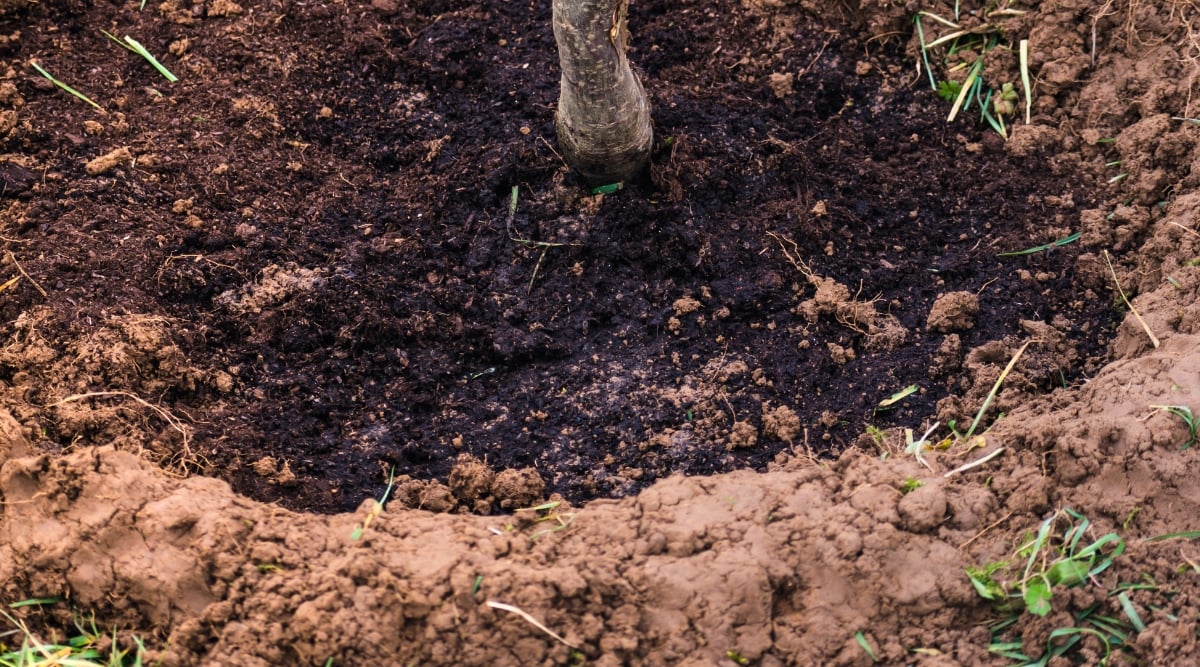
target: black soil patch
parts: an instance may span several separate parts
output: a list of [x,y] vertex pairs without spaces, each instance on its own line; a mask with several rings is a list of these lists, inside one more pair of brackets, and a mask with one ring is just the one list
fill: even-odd
[[[946,105],[916,79],[899,45],[875,45],[801,15],[765,19],[733,3],[636,2],[632,10],[634,54],[652,98],[659,147],[652,175],[611,195],[589,196],[557,159],[552,131],[558,72],[546,3],[376,2],[369,6],[267,2],[234,12],[226,3],[150,9],[41,2],[20,19],[21,35],[6,54],[25,105],[4,142],[6,198],[4,246],[48,292],[43,298],[27,280],[4,293],[1,310],[10,341],[30,334],[17,320],[48,305],[39,329],[48,340],[80,338],[122,313],[161,316],[195,376],[141,398],[180,416],[194,429],[195,460],[248,495],[305,510],[346,511],[381,490],[381,470],[444,480],[459,454],[471,453],[497,469],[534,466],[554,491],[576,501],[634,491],[667,474],[760,469],[792,446],[834,454],[872,427],[920,427],[932,420],[938,399],[965,391],[957,367],[937,353],[949,334],[925,326],[935,298],[959,290],[977,295],[980,313],[957,334],[962,350],[1025,333],[1021,320],[1051,323],[1081,350],[1081,360],[1032,379],[1046,392],[1092,367],[1106,340],[1111,304],[1073,287],[1074,246],[1012,259],[996,255],[1064,237],[1091,198],[1044,156],[1011,157],[999,137],[969,119],[945,124]],[[182,77],[173,85],[98,33],[115,25],[137,38]],[[30,409],[25,422],[50,447],[104,434],[65,428],[52,410]],[[41,80],[22,64],[32,57],[106,107],[103,115]],[[90,175],[84,163],[125,145],[136,159]],[[923,388],[891,410],[875,411],[878,402],[911,383]],[[26,398],[35,407],[63,398],[51,385],[38,385]],[[9,362],[0,377],[14,386],[31,381]],[[170,440],[170,426],[148,417],[143,424]],[[98,377],[90,390],[115,389]]]

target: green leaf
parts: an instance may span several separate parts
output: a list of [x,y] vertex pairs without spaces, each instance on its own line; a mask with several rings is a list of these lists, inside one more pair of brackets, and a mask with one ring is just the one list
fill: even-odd
[[960,83],[953,81],[946,80],[938,82],[937,91],[938,96],[947,101],[953,102],[959,95],[962,87]]
[[1027,584],[1023,592],[1023,597],[1027,610],[1031,613],[1040,617],[1046,616],[1051,610],[1050,601],[1052,594],[1049,583],[1043,577],[1039,577]]
[[1046,579],[1053,585],[1061,584],[1067,586],[1072,586],[1085,580],[1093,563],[1074,559],[1068,559],[1056,563],[1046,571]]
[[1070,559],[1059,561],[1046,570],[1046,577],[1051,585],[1075,585],[1087,578],[1087,571],[1091,569],[1092,565],[1091,561]]
[[980,576],[974,573],[968,572],[968,577],[972,585],[981,598],[992,601],[1004,598],[1003,590],[989,577]]
[[1146,627],[1144,623],[1136,611],[1126,592],[1120,592],[1117,597],[1121,605],[1123,611],[1129,619],[1134,629],[1140,632],[1144,631]]

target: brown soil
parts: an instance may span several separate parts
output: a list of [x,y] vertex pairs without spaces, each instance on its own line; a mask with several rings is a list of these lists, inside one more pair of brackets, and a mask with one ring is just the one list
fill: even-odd
[[[917,63],[916,9],[952,16],[956,2],[904,7],[883,3],[637,1],[631,8],[634,53],[653,102],[658,145],[650,174],[610,195],[590,195],[556,157],[552,123],[558,76],[547,4],[426,2],[119,4],[51,0],[0,3],[0,201],[2,296],[0,491],[0,587],[6,601],[60,596],[70,602],[18,610],[39,634],[61,632],[78,612],[142,638],[164,664],[679,664],[844,665],[887,664],[1008,664],[987,650],[997,612],[972,589],[964,568],[1007,559],[1054,510],[1070,507],[1128,545],[1110,569],[1005,631],[1035,657],[1082,610],[1125,619],[1112,588],[1152,578],[1157,587],[1129,593],[1146,626],[1115,657],[1131,664],[1173,664],[1196,648],[1195,546],[1144,538],[1199,528],[1190,436],[1182,420],[1150,405],[1185,405],[1200,386],[1196,144],[1191,102],[1200,48],[1188,4],[1046,2],[989,20],[1031,43],[1036,88],[1031,125],[1015,119],[1007,142],[970,112],[952,123]],[[134,36],[181,78],[172,84],[98,31]],[[1016,355],[977,437],[955,441],[946,424],[964,431]],[[1015,57],[999,49],[987,69],[991,84],[1020,81]],[[93,98],[102,112],[57,89],[27,65],[33,60]],[[1082,665],[1099,661],[1103,647],[1090,635],[1069,654]],[[929,438],[952,445],[912,455],[905,443],[938,424]],[[1104,253],[1140,314],[1126,317]],[[1081,240],[1021,256],[1001,256],[1076,233]],[[490,601],[514,605],[562,636],[557,638]],[[961,474],[944,473],[1002,448],[999,457]],[[964,2],[964,26],[979,25],[982,8]],[[910,384],[916,392],[880,406]]]

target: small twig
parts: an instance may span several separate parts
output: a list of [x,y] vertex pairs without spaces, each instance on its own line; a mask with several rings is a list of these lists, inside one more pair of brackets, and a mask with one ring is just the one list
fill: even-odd
[[559,152],[543,137],[539,135],[538,139],[544,143],[550,150],[560,161],[563,165],[569,169],[569,166],[565,160]]
[[532,625],[561,643],[569,647],[574,649],[578,647],[551,630],[528,613],[515,606],[490,600],[485,603],[489,607],[506,611],[516,614]]
[[1191,566],[1194,572],[1200,574],[1200,566],[1193,560],[1189,558],[1185,555],[1181,548],[1180,553],[1180,557],[1187,563]]
[[1173,221],[1169,221],[1169,223],[1178,227],[1186,232],[1195,236],[1200,237],[1200,233],[1177,222]]
[[806,66],[799,71],[795,78],[795,82],[801,80],[817,62],[820,58],[837,33],[836,32],[831,34],[818,51],[816,55],[812,58]]
[[549,246],[544,246],[534,267],[527,289],[527,294],[531,293],[539,271],[545,256],[549,249]]
[[996,450],[972,462],[963,465],[944,474],[944,478],[948,478],[952,476],[966,471],[983,464],[993,459],[1005,451],[1005,447],[1001,447]]
[[541,247],[542,251],[534,267],[527,289],[527,293],[531,292],[548,249],[558,247],[577,247],[583,245],[578,243],[569,243],[536,241],[525,238],[520,238],[514,235],[512,227],[516,211],[518,199],[518,186],[513,186],[509,203],[506,221],[506,230],[510,240],[523,245]]
[[43,298],[48,298],[47,292],[39,285],[37,281],[28,274],[17,260],[12,252],[8,250],[7,255],[8,259],[16,266],[21,275],[28,279]]
[[1148,325],[1137,310],[1128,299],[1121,286],[1107,250],[1104,250],[1104,257],[1113,278],[1118,292],[1123,302],[1130,310],[1141,325],[1150,339],[1154,348],[1160,347],[1160,343],[1158,339],[1151,330]]
[[958,547],[961,550],[965,548],[999,525],[1013,516],[1014,511],[1011,511],[993,523],[989,525],[972,537]]

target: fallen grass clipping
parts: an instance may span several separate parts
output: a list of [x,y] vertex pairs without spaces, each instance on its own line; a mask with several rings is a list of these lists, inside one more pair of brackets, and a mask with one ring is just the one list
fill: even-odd
[[164,78],[173,83],[178,81],[178,77],[171,72],[164,66],[140,43],[127,35],[122,40],[104,30],[100,31],[111,40],[123,48],[143,58],[159,72]]
[[1018,251],[1005,252],[996,254],[999,257],[1010,257],[1030,255],[1045,251],[1051,250],[1052,248],[1064,246],[1079,240],[1082,236],[1082,232],[1076,232],[1067,236],[1048,243]]
[[577,646],[549,628],[534,617],[520,608],[510,604],[489,600],[485,603],[489,608],[505,611],[516,615],[545,634],[572,649],[577,649]]
[[43,68],[35,61],[30,61],[30,65],[42,76],[61,89],[97,109],[103,111],[101,106],[82,93],[65,83],[56,78]]
[[383,511],[394,485],[395,468],[393,467],[390,472],[388,484],[379,500],[372,499],[372,504],[365,519],[361,523],[356,525],[351,534],[351,539],[355,541],[360,540],[368,527],[375,520],[381,515]]
[[1118,294],[1121,300],[1124,304],[1135,317],[1149,338],[1154,348],[1160,347],[1160,341],[1150,328],[1140,313],[1129,300],[1122,287],[1113,265],[1108,251],[1104,249],[1103,256],[1112,276]]

